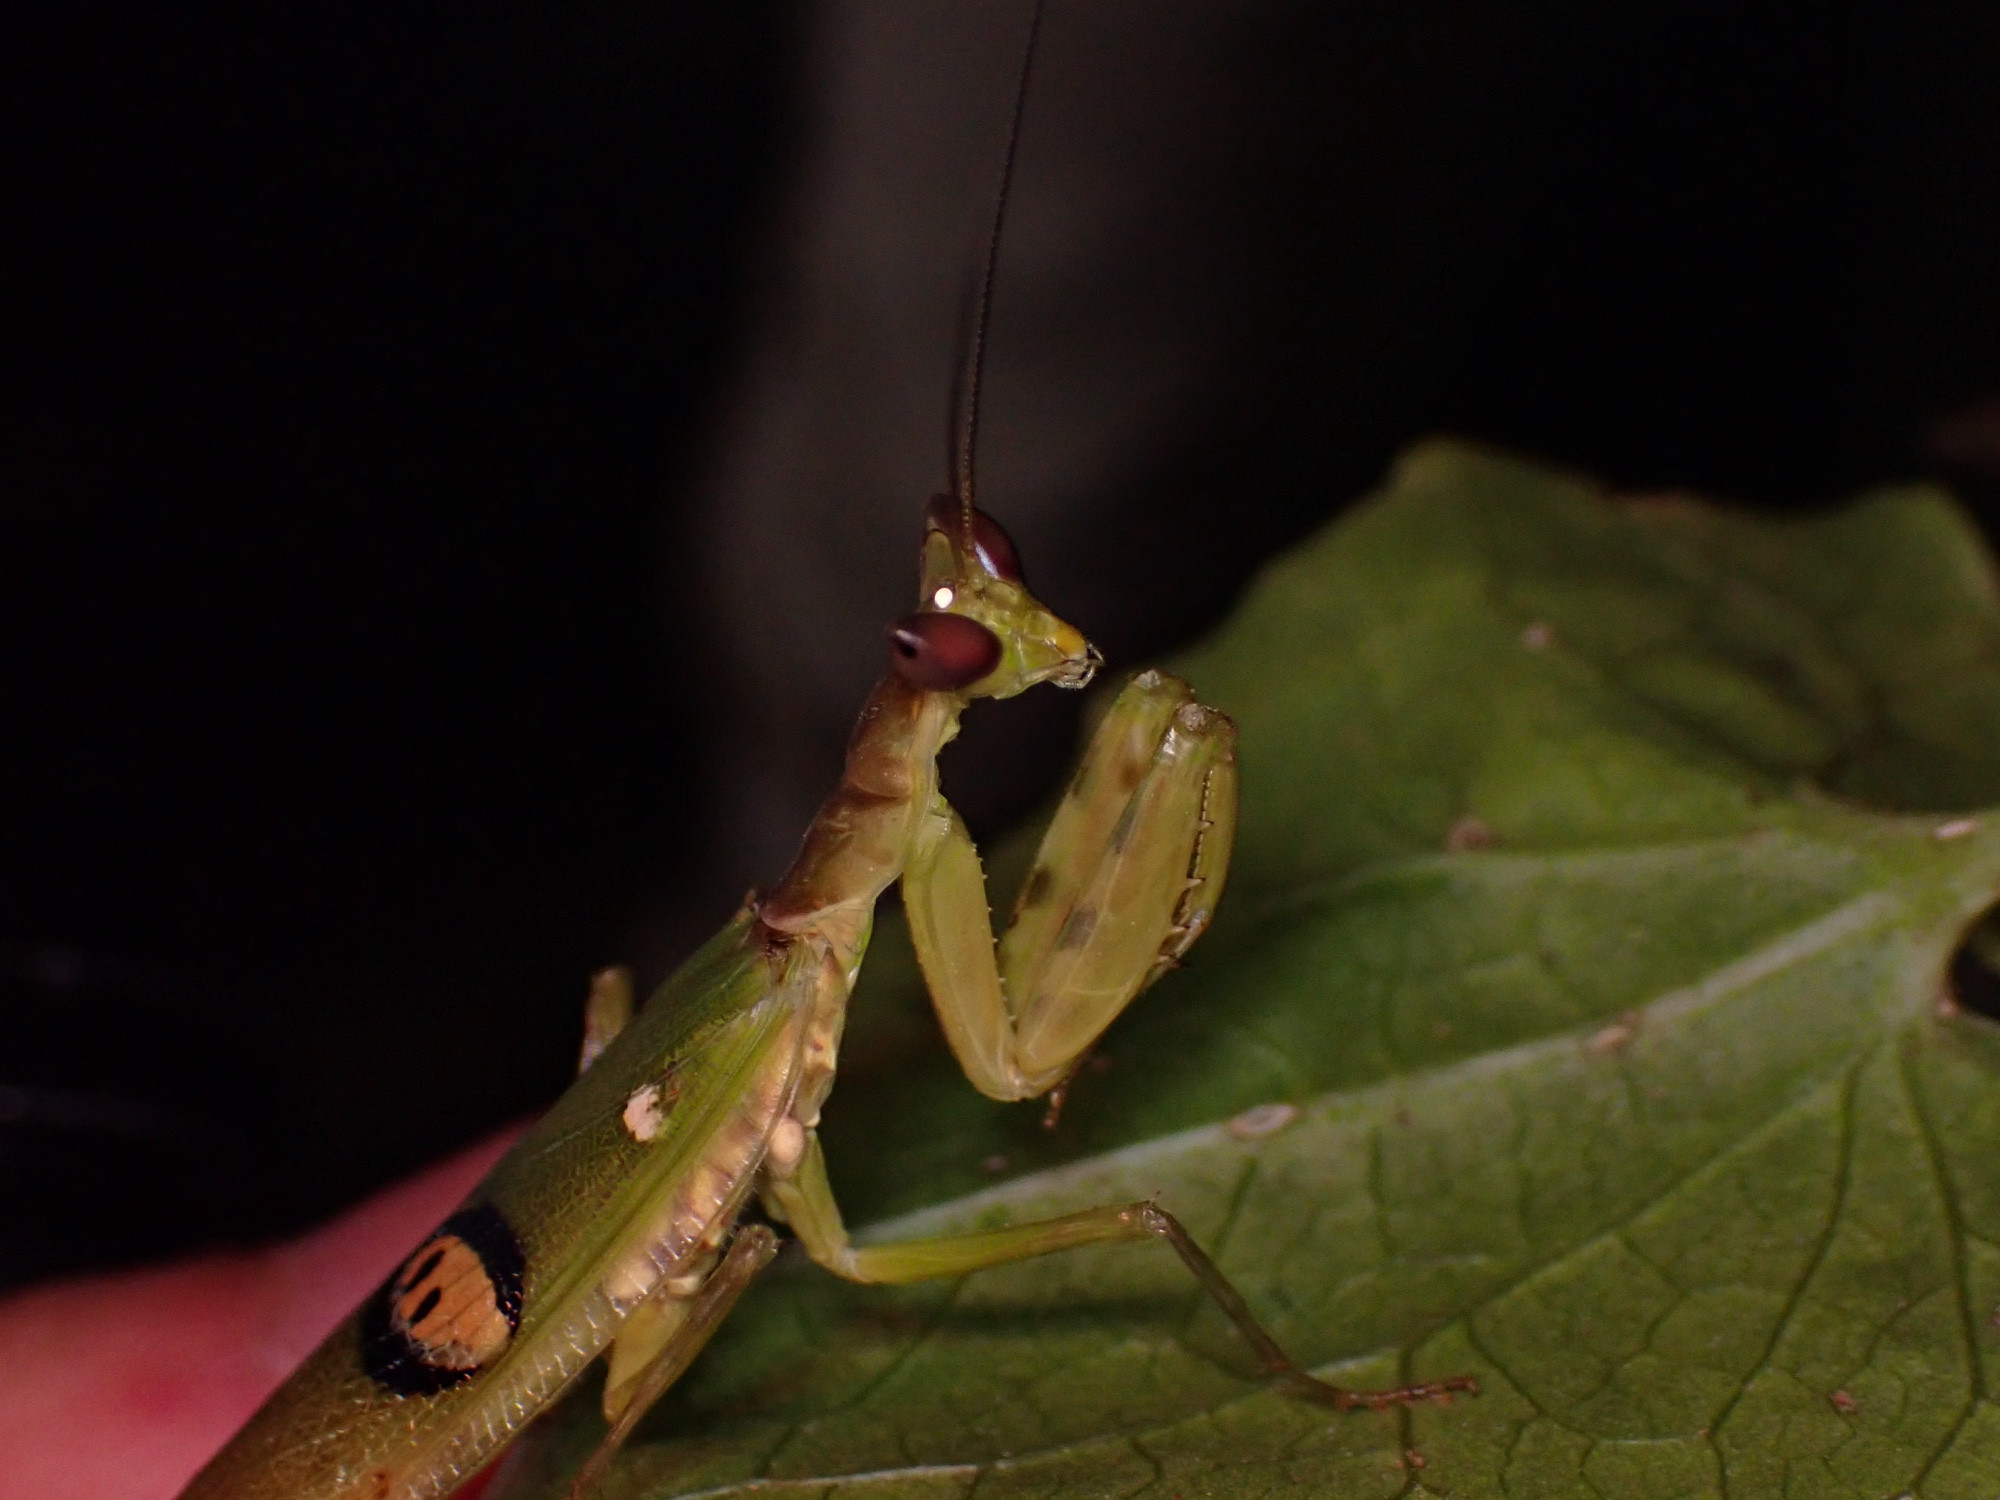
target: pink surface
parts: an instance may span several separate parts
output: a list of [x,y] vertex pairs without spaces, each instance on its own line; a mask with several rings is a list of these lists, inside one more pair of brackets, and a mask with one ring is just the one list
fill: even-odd
[[295,1242],[256,1252],[213,1255],[165,1267],[47,1285],[0,1302],[0,1497],[17,1500],[169,1500],[268,1394],[470,1188],[513,1138],[510,1129],[426,1169]]

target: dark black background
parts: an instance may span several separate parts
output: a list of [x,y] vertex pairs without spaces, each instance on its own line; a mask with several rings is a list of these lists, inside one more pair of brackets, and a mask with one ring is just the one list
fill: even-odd
[[[712,844],[700,772],[729,741],[685,579],[686,496],[800,146],[804,22],[792,6],[514,5],[467,16],[73,6],[10,22],[0,41],[6,223],[0,302],[0,745],[0,1283],[287,1230],[551,1097],[569,1072],[584,974],[660,930],[692,930],[727,913],[699,872]],[[1631,485],[1696,487],[1769,508],[1815,505],[1877,480],[1930,473],[1929,424],[2000,387],[2000,13],[1986,5],[1626,5],[1608,15],[1532,0],[1504,11],[1421,2],[1293,24],[1263,95],[1293,142],[1249,189],[1290,231],[1258,285],[1279,353],[1254,362],[1198,476],[1277,497],[1148,642],[1165,647],[1219,611],[1258,555],[1317,523],[1411,438],[1443,427],[1544,453]],[[1495,33],[1566,32],[1522,65],[1504,133],[1460,113],[1450,80]],[[1429,94],[1315,88],[1373,47],[1439,83]],[[1977,458],[1955,477],[1992,518]],[[1363,439],[1327,413],[1369,408]],[[1426,302],[1443,306],[1416,323],[1381,311]],[[1410,211],[1378,223],[1364,206],[1392,198]]]
[[671,637],[671,497],[735,314],[743,244],[784,127],[788,37],[777,7],[508,7],[478,15],[192,7],[51,9],[7,53],[6,371],[0,671],[8,769],[0,835],[0,1083],[35,1090],[0,1097],[0,1279],[262,1233],[309,1218],[551,1096],[571,1066],[583,976],[619,951],[635,910],[683,854],[691,709]]

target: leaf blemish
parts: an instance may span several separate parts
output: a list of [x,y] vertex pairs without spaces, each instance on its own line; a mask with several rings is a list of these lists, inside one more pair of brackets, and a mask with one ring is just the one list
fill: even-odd
[[1638,1032],[1641,1022],[1641,1014],[1635,1010],[1628,1010],[1615,1021],[1594,1033],[1585,1043],[1585,1048],[1591,1055],[1600,1057],[1614,1055],[1624,1049]]
[[1468,814],[1455,822],[1447,833],[1445,844],[1446,852],[1459,853],[1491,848],[1497,841],[1497,836],[1492,828],[1476,816]]
[[2000,926],[1990,911],[1967,929],[1952,954],[1934,1007],[1939,1019],[1949,1019],[1964,1011],[1991,1021],[2000,1021]]
[[1231,1118],[1224,1127],[1228,1134],[1239,1140],[1255,1140],[1275,1134],[1292,1124],[1300,1114],[1296,1105],[1284,1102],[1274,1102],[1252,1107]]

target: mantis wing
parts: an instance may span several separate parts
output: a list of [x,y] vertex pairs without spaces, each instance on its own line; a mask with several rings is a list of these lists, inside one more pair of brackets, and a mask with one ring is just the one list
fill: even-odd
[[385,1500],[445,1494],[478,1469],[606,1348],[624,1317],[660,1280],[703,1255],[713,1234],[726,1230],[796,1083],[801,1043],[821,960],[814,944],[794,944],[774,960],[749,939],[740,919],[696,953],[390,1281],[338,1328],[192,1483],[183,1500]]

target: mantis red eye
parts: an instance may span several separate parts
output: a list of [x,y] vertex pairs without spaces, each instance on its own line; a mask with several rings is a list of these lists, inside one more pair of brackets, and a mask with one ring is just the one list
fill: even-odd
[[960,615],[928,612],[907,616],[891,624],[888,631],[892,667],[910,685],[928,691],[959,691],[990,674],[1001,661],[1002,647],[998,637],[980,623]]
[[[982,511],[974,509],[972,513],[972,538],[977,560],[986,572],[995,578],[1017,585],[1024,584],[1024,574],[1017,549],[1011,539],[998,522]],[[938,494],[930,500],[926,513],[926,523],[929,529],[943,532],[956,541],[960,534],[962,512],[958,501],[950,495]]]
[[976,510],[972,513],[974,542],[981,563],[990,574],[1001,580],[1018,585],[1024,583],[1024,576],[1018,553],[1011,539],[999,523],[983,512]]

